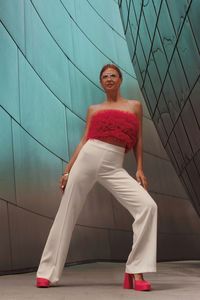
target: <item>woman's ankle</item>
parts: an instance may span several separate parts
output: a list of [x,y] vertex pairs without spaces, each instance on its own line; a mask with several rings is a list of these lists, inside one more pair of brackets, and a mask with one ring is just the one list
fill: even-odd
[[136,274],[132,274],[134,275],[134,279],[137,280],[144,280],[143,275],[142,273],[134,273]]

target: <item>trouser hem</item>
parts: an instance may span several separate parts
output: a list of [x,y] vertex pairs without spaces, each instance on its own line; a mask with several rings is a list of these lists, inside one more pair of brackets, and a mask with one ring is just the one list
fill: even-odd
[[145,273],[150,273],[157,272],[157,268],[153,267],[155,268],[145,268],[141,269],[143,268],[138,269],[128,268],[125,269],[125,272],[130,274]]

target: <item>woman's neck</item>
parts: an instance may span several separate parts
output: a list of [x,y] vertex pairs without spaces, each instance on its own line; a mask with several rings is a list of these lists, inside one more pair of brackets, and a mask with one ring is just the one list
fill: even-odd
[[121,101],[123,99],[120,94],[119,92],[115,93],[107,93],[107,95],[106,102],[111,103],[113,103]]

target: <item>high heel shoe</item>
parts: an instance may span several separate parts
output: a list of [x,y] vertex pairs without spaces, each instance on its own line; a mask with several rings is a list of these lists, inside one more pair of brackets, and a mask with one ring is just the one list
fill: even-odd
[[48,288],[50,285],[50,281],[44,278],[36,278],[36,286],[39,288]]
[[125,273],[124,278],[124,283],[123,287],[126,289],[134,289],[138,291],[149,291],[151,290],[151,286],[150,282],[143,280],[135,280],[135,279],[133,274]]

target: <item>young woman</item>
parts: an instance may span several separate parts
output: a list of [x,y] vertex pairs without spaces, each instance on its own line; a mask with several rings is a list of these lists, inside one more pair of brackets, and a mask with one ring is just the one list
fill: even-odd
[[[127,260],[124,281],[124,288],[139,290],[143,291],[151,289],[151,283],[143,279],[143,272],[156,272],[156,251],[157,229],[157,206],[147,191],[147,180],[143,173],[142,150],[142,107],[140,102],[123,98],[120,93],[120,86],[122,82],[122,74],[118,67],[112,64],[108,64],[103,67],[100,73],[100,82],[106,94],[106,98],[104,102],[96,105],[91,105],[88,110],[85,132],[80,142],[66,167],[65,171],[60,181],[60,187],[63,192],[62,200],[50,233],[42,256],[37,274],[37,287],[48,287],[59,280],[66,260],[72,233],[74,227],[87,195],[96,181],[100,182],[103,186],[107,188],[124,207],[131,213],[134,218],[133,228],[134,236],[134,240],[132,249]],[[129,175],[122,166],[125,152],[134,149],[137,165],[136,180]]]

